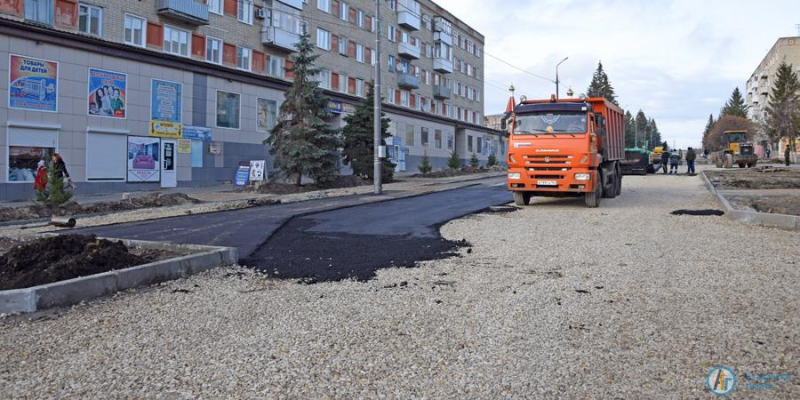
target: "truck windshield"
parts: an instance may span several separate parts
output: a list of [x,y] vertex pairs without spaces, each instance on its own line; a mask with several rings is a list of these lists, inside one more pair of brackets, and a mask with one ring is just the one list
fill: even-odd
[[585,134],[587,131],[587,114],[579,112],[548,112],[546,113],[540,113],[522,114],[516,116],[516,125],[514,129],[514,133],[520,135],[532,134],[536,135],[543,134]]
[[746,140],[745,135],[746,134],[738,132],[736,133],[729,133],[728,135],[728,139],[729,143],[738,143],[743,142]]

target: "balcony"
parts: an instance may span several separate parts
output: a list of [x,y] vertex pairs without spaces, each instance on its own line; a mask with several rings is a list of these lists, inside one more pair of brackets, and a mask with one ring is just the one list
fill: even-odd
[[434,70],[441,73],[453,73],[453,61],[445,58],[438,57],[434,57]]
[[434,41],[439,41],[447,44],[451,46],[452,46],[453,40],[452,36],[450,33],[442,32],[434,32]]
[[452,88],[447,86],[444,86],[437,85],[433,86],[433,94],[434,98],[441,99],[450,99],[452,95]]
[[420,29],[421,23],[419,15],[407,10],[402,10],[398,12],[398,23],[400,26],[413,31],[416,31]]
[[192,0],[158,0],[157,5],[157,10],[159,15],[175,19],[187,23],[195,25],[209,25],[209,14],[208,5]]
[[398,54],[402,57],[413,59],[420,59],[420,48],[409,43],[405,42],[400,42],[398,45]]
[[262,31],[262,44],[286,51],[294,52],[296,49],[295,45],[299,42],[299,35],[297,34],[273,27],[264,27]]
[[420,84],[420,79],[413,75],[405,73],[399,73],[398,76],[398,86],[405,89],[418,89]]
[[303,0],[276,0],[278,1],[289,6],[302,11],[304,2]]

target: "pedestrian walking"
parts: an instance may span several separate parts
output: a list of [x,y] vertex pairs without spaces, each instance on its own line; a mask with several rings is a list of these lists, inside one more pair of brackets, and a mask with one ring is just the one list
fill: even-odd
[[790,161],[790,147],[788,143],[785,147],[785,155],[784,153],[785,159],[785,165],[788,166],[791,164]]
[[769,159],[770,159],[771,155],[771,151],[770,147],[767,147],[766,150],[766,158]]
[[59,175],[64,178],[68,186],[74,190],[77,187],[72,182],[64,161],[62,157],[57,153],[53,153],[51,159],[57,176]]
[[677,152],[672,152],[669,158],[670,167],[669,172],[671,174],[678,174],[678,168],[681,158],[680,154]]
[[695,175],[695,166],[696,154],[693,149],[694,148],[689,147],[686,154],[687,167],[688,167],[687,173],[690,175]]
[[668,173],[668,165],[670,158],[670,152],[666,150],[664,150],[661,155],[661,164],[663,173],[666,174]]
[[48,172],[44,160],[39,160],[37,167],[37,172],[35,177],[34,186],[34,190],[37,192],[46,192],[47,184],[47,174]]

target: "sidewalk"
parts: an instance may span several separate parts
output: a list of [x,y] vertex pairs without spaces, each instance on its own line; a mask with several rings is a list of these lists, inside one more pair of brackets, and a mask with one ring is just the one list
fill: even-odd
[[[212,187],[196,188],[179,188],[157,191],[130,193],[131,197],[138,197],[157,192],[166,193],[184,193],[203,202],[203,203],[123,211],[106,214],[89,215],[78,218],[78,228],[149,220],[194,214],[201,214],[220,211],[250,208],[257,205],[265,205],[271,202],[292,203],[310,200],[369,194],[373,192],[373,185],[345,188],[331,189],[284,195],[268,194],[235,191],[232,185],[221,185]],[[399,182],[383,185],[384,194],[394,196],[403,196],[424,194],[468,186],[475,180],[504,177],[506,172],[488,172],[448,178],[404,178]],[[59,230],[51,226],[36,226],[42,224],[42,220],[29,220],[0,227],[0,236],[15,236]],[[75,201],[81,204],[89,204],[104,201],[114,201],[122,198],[122,193],[110,193],[101,195],[76,196]],[[31,204],[16,202],[2,204],[20,206]]]

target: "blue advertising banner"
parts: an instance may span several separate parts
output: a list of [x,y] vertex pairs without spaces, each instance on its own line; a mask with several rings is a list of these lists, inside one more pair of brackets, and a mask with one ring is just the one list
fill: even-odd
[[125,74],[95,69],[89,69],[89,82],[88,105],[89,115],[93,115],[114,118],[118,118],[122,119],[126,118],[126,89],[127,77]]
[[181,114],[182,84],[153,79],[151,91],[151,120],[156,121],[163,121],[181,123]]
[[234,181],[235,185],[240,186],[247,186],[249,182],[250,174],[250,166],[249,162],[247,163],[240,163],[236,171]]
[[340,114],[343,112],[344,106],[343,108],[343,103],[340,101],[332,100],[328,100],[327,104],[326,105],[326,110],[333,113]]
[[204,141],[211,141],[212,137],[211,128],[192,126],[183,126],[182,131],[182,138],[187,139],[197,140]]
[[20,56],[10,55],[9,86],[9,108],[40,111],[57,112],[58,62],[42,60]]

